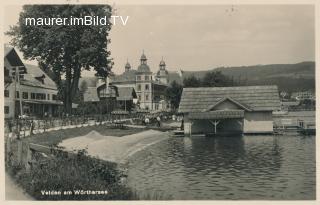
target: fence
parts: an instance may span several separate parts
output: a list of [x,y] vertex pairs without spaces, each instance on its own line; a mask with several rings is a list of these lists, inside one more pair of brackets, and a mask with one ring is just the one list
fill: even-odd
[[39,133],[41,133],[53,130],[70,128],[95,125],[108,124],[113,126],[117,126],[122,127],[124,121],[129,120],[142,120],[145,114],[134,113],[127,115],[114,115],[110,114],[106,115],[84,116],[75,116],[63,118],[55,118],[33,119],[5,119],[5,133],[7,134],[12,132],[16,133],[18,138],[23,137]]

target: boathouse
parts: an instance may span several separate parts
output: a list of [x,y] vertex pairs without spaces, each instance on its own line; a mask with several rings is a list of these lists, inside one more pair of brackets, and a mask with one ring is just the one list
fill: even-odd
[[208,135],[213,134],[231,134],[254,133],[273,133],[273,123],[272,112],[280,109],[280,103],[278,90],[277,86],[243,86],[239,87],[218,87],[184,88],[183,90],[178,112],[184,115],[184,132],[186,135],[197,134],[204,134]]

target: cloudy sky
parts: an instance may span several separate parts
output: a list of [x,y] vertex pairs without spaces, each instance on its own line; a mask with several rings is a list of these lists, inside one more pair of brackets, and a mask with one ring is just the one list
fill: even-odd
[[[126,26],[118,25],[113,26],[111,34],[111,43],[110,47],[115,64],[113,69],[115,73],[122,73],[127,57],[133,68],[137,67],[143,49],[148,59],[148,63],[153,71],[157,71],[162,55],[166,62],[168,70],[175,71],[180,69],[185,70],[203,70],[220,66],[234,66],[281,63],[295,63],[303,61],[315,61],[315,48],[314,7],[306,5],[226,5],[139,5],[116,5],[116,15],[130,16]],[[5,18],[6,28],[17,21],[21,7],[6,9]]]

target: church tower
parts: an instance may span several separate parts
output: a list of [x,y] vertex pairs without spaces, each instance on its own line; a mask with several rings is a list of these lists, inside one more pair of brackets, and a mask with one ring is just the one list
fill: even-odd
[[168,71],[166,69],[166,64],[162,56],[162,60],[161,60],[159,65],[159,69],[157,73],[157,78],[160,82],[164,84],[168,84],[169,82],[168,75]]
[[125,66],[125,72],[128,72],[131,68],[131,66],[129,62],[128,63],[128,59],[127,58],[127,62]]

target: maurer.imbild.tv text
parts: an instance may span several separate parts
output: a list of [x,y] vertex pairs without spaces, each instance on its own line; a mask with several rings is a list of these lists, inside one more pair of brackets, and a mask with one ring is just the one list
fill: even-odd
[[129,17],[130,16],[114,16],[114,15],[110,17],[110,21],[109,21],[107,16],[93,16],[75,17],[71,16],[68,18],[55,17],[45,18],[37,17],[39,18],[29,17],[25,18],[25,25],[30,26],[45,26],[43,25],[50,26],[58,25],[64,26],[62,25],[73,26],[103,26],[111,24],[116,25],[120,25],[124,26],[128,23]]

